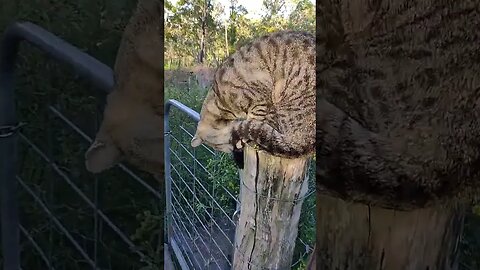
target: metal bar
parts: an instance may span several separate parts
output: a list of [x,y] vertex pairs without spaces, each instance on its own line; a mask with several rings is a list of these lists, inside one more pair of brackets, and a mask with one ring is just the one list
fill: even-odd
[[[170,152],[171,140],[171,130],[169,124],[169,119],[170,111],[172,106],[187,114],[192,119],[197,122],[199,121],[199,114],[190,108],[179,102],[174,100],[168,100],[165,106],[164,126],[165,134],[164,140],[165,158],[165,164],[167,165],[165,169],[165,174],[166,202],[165,231],[165,238],[168,244],[172,246],[172,241],[174,236],[173,231],[173,222],[172,195],[172,191],[171,164]],[[179,248],[174,248],[173,251],[177,258],[183,258],[183,254]]]
[[[190,108],[179,102],[175,100],[168,100],[165,105],[164,124],[164,158],[166,166],[165,167],[165,189],[166,201],[165,224],[164,226],[165,230],[165,237],[167,244],[171,245],[171,239],[173,238],[172,223],[172,198],[171,193],[172,187],[171,182],[170,153],[170,149],[171,141],[170,134],[171,132],[169,124],[169,118],[171,107],[177,108],[184,112],[190,117],[194,120],[198,122],[200,118],[199,114]],[[181,254],[176,254],[177,250],[174,249],[175,256],[181,256]]]
[[[25,41],[37,47],[58,61],[69,64],[77,74],[91,81],[93,85],[104,91],[109,92],[113,85],[113,72],[109,67],[40,27],[28,22],[17,22],[9,26],[4,33],[0,45],[0,126],[13,126],[17,124],[14,87],[14,70],[21,40]],[[17,133],[0,138],[0,171],[1,219],[3,262],[3,268],[7,270],[20,270],[19,222],[17,191],[17,184],[15,180],[15,166],[17,159]]]
[[40,247],[31,234],[21,225],[19,227],[21,231],[30,242],[37,251],[42,259],[45,263],[49,270],[54,270],[56,269],[52,266],[45,253]]
[[178,260],[180,265],[181,265],[182,270],[189,270],[189,269],[184,257],[183,256],[181,251],[180,250],[178,245],[174,239],[172,239],[170,243],[174,251],[174,253],[179,254],[181,255],[176,259]]
[[[165,105],[165,119],[168,119],[168,117],[170,113],[170,109],[173,105],[173,107],[178,109],[186,114],[191,118],[197,122],[200,120],[200,116],[198,112],[197,112],[185,105],[178,101],[171,99],[167,101],[167,103]],[[168,120],[166,122],[168,125]]]
[[[195,174],[191,172],[186,165],[180,158],[171,148],[171,141],[172,137],[188,154],[192,155],[175,137],[171,135],[171,130],[169,126],[169,118],[171,107],[172,106],[178,109],[197,122],[199,121],[199,114],[183,104],[174,100],[169,100],[166,105],[164,122],[165,126],[165,164],[167,164],[165,170],[166,188],[167,210],[166,227],[166,238],[168,242],[171,245],[173,238],[173,220],[173,213],[178,211],[173,209],[172,192],[173,192],[172,187],[173,180],[171,176],[171,170],[173,165],[171,163],[171,152],[181,164],[201,187],[210,197],[228,219],[231,219],[224,210],[212,196],[208,190],[204,187]],[[207,234],[211,235],[205,227],[191,206],[187,203],[187,204],[196,217],[201,223],[203,228]],[[183,257],[182,251],[179,249],[174,249],[175,256],[179,257]],[[195,163],[198,163],[207,174],[211,175],[201,163],[193,156]],[[190,218],[186,217],[194,230],[199,233],[195,227],[191,222]],[[227,190],[223,188],[235,201],[237,199]],[[219,267],[217,260],[212,257],[209,258]],[[223,257],[228,260],[222,250],[220,248],[220,252]],[[182,207],[177,200],[178,207],[185,213]],[[216,247],[219,248],[218,243],[212,238]],[[183,131],[191,135],[191,134],[181,127]],[[185,201],[186,199],[181,193],[180,195]],[[173,167],[178,175],[180,176],[179,172]],[[194,241],[193,243],[198,250],[198,247]],[[204,257],[200,250],[199,250],[201,257]],[[186,185],[190,192],[193,191]],[[184,226],[183,222],[179,222]],[[180,187],[176,186],[177,190]],[[217,223],[214,224],[219,227]],[[203,242],[202,238],[199,239]],[[210,153],[214,153],[211,150]]]
[[25,41],[36,47],[58,61],[64,63],[69,64],[73,69],[76,74],[92,82],[93,85],[106,92],[110,92],[113,86],[113,72],[110,67],[104,64],[58,37],[42,28],[30,22],[16,22],[9,26],[6,30],[3,37],[2,49],[3,55],[2,60],[1,71],[12,74],[13,72],[20,41]]

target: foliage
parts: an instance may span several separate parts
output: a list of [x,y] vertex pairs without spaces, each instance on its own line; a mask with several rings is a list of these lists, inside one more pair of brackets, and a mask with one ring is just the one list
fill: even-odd
[[[228,7],[223,6],[216,0],[211,0],[208,11],[206,46],[206,58],[209,65],[214,66],[240,46],[254,37],[280,30],[301,30],[313,33],[315,27],[314,4],[309,0],[294,0],[290,1],[294,8],[287,15],[285,8],[287,1],[283,0],[263,0],[264,15],[260,18],[250,18],[246,9],[236,0],[230,0]],[[187,67],[194,64],[200,47],[202,28],[199,20],[202,16],[200,8],[206,0],[181,0],[174,4],[170,2],[166,5],[165,28],[165,63],[167,70],[176,67]],[[226,12],[227,16],[221,16]]]

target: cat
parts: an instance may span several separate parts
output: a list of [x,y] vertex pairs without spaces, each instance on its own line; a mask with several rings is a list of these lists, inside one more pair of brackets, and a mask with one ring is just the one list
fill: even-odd
[[247,144],[276,156],[287,158],[297,158],[313,155],[315,148],[315,37],[309,33],[293,31],[281,31],[265,35],[243,46],[225,60],[216,70],[211,88],[208,92],[201,109],[199,122],[194,136],[191,142],[192,148],[204,143],[219,151],[229,153],[237,153]]
[[479,119],[480,85],[480,52],[478,45],[480,41],[478,6],[477,1],[367,1],[363,5],[353,0],[332,2],[321,1],[317,8],[319,30],[317,34],[317,155],[317,186],[321,191],[341,198],[383,207],[407,210],[431,205],[454,197],[468,199],[480,185],[480,124]]
[[114,67],[114,85],[113,90],[108,96],[103,121],[97,134],[95,140],[85,154],[85,161],[87,170],[94,173],[98,173],[111,167],[124,159],[138,168],[153,174],[161,181],[163,181],[164,164],[163,127],[164,104],[163,95],[163,32],[161,28],[163,23],[163,1],[157,0],[140,0],[134,13],[124,31]]

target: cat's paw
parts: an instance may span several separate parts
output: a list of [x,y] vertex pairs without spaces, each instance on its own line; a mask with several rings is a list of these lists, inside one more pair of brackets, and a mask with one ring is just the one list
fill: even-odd
[[241,140],[238,140],[235,144],[235,149],[241,150],[244,146],[245,142]]

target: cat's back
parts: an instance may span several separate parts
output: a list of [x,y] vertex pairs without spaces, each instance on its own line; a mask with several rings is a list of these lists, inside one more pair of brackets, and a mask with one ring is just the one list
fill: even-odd
[[[276,82],[283,80],[286,81],[301,80],[309,83],[308,92],[314,92],[315,74],[315,37],[310,33],[298,31],[280,31],[262,36],[239,48],[236,52],[226,59],[222,65],[217,70],[215,74],[218,83],[222,84],[242,86],[254,90],[258,93],[268,93],[274,90]],[[282,85],[282,88],[289,89],[295,89],[294,84],[290,85]],[[226,87],[226,91],[230,91],[230,88]]]
[[250,43],[243,46],[233,55],[233,59],[237,61],[245,62],[245,64],[257,64],[272,72],[282,69],[293,64],[293,62],[299,63],[301,60],[304,65],[315,66],[315,37],[310,33],[299,31],[279,31],[277,32],[262,36],[256,39]]
[[354,0],[346,0],[334,7],[328,7],[327,14],[323,18],[327,26],[320,35],[326,43],[319,68],[327,71],[319,73],[319,94],[358,121],[364,127],[393,141],[397,151],[415,156],[420,160],[444,163],[453,158],[466,161],[478,158],[479,154],[475,146],[480,130],[476,115],[479,108],[477,103],[480,102],[480,80],[477,75],[480,71],[478,44],[480,40],[478,28],[480,24],[478,1],[421,1],[391,0],[377,1],[374,5],[358,6]]
[[136,96],[141,97],[147,100],[156,100],[161,101],[161,90],[163,87],[162,56],[163,48],[163,36],[161,31],[161,27],[163,20],[161,13],[163,8],[161,1],[157,0],[140,0],[135,11],[132,15],[124,31],[114,67],[115,79],[115,90],[125,92],[132,96]]

